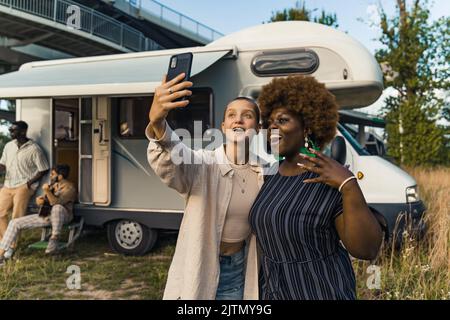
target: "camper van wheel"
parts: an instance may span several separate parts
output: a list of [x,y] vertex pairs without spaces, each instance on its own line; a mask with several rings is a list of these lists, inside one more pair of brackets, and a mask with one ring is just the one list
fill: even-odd
[[131,220],[118,220],[108,223],[107,228],[107,233],[109,244],[113,250],[119,253],[127,255],[143,255],[152,249],[157,239],[157,232],[155,229],[151,229],[141,223]]

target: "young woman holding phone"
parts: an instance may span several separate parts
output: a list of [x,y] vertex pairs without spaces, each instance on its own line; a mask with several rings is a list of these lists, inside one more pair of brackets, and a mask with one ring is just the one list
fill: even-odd
[[[258,130],[260,113],[257,104],[249,98],[239,97],[230,102],[226,107],[222,124],[222,129],[227,142],[215,150],[192,150],[183,144],[167,123],[166,118],[171,110],[189,107],[189,100],[179,101],[183,97],[189,97],[192,93],[189,89],[194,83],[184,80],[184,73],[169,81],[165,81],[156,89],[149,115],[150,123],[145,132],[149,140],[147,153],[150,166],[166,185],[176,190],[185,200],[185,208],[174,255],[169,271],[163,299],[258,299],[258,277],[257,254],[255,238],[251,233],[248,217],[250,208],[263,182],[262,169],[259,163],[250,156],[249,143]],[[175,149],[183,153],[189,159],[196,159],[191,163],[175,163],[170,153]]]

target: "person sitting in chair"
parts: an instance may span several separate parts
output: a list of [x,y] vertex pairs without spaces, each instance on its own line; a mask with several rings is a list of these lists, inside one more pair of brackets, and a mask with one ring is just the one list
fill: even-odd
[[73,218],[73,205],[76,199],[77,190],[74,184],[67,180],[70,168],[65,164],[61,164],[51,169],[50,184],[44,184],[42,188],[45,194],[36,198],[36,203],[40,208],[39,213],[26,216],[11,220],[0,244],[0,266],[4,263],[5,259],[4,254],[16,240],[21,230],[38,228],[48,226],[52,226],[52,231],[45,254],[50,254],[56,252],[58,248],[58,238],[64,224],[69,223]]

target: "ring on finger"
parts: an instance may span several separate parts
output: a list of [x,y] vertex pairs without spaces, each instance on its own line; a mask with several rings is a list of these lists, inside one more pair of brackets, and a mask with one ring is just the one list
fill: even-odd
[[168,90],[171,95],[173,92],[172,88],[169,88]]

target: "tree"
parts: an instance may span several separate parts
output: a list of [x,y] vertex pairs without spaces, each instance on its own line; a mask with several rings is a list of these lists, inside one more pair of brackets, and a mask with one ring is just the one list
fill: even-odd
[[315,16],[311,15],[318,9],[313,9],[311,10],[306,8],[306,4],[303,0],[303,2],[296,2],[296,7],[287,9],[280,11],[273,12],[269,22],[284,21],[311,21],[319,23],[337,28],[339,26],[337,20],[336,14],[327,13],[322,9],[320,16]]
[[444,139],[444,129],[437,126],[436,121],[445,114],[445,100],[438,95],[439,90],[447,91],[450,87],[449,76],[450,47],[449,42],[450,18],[443,17],[434,22],[429,22],[429,11],[426,0],[416,0],[408,8],[406,0],[397,0],[396,11],[396,16],[388,18],[382,6],[379,8],[382,49],[376,51],[376,57],[383,67],[385,88],[389,86],[395,89],[397,94],[386,99],[383,111],[387,122],[386,128],[388,145],[388,155],[393,157],[402,164],[409,165],[431,165],[443,162],[446,154]]

